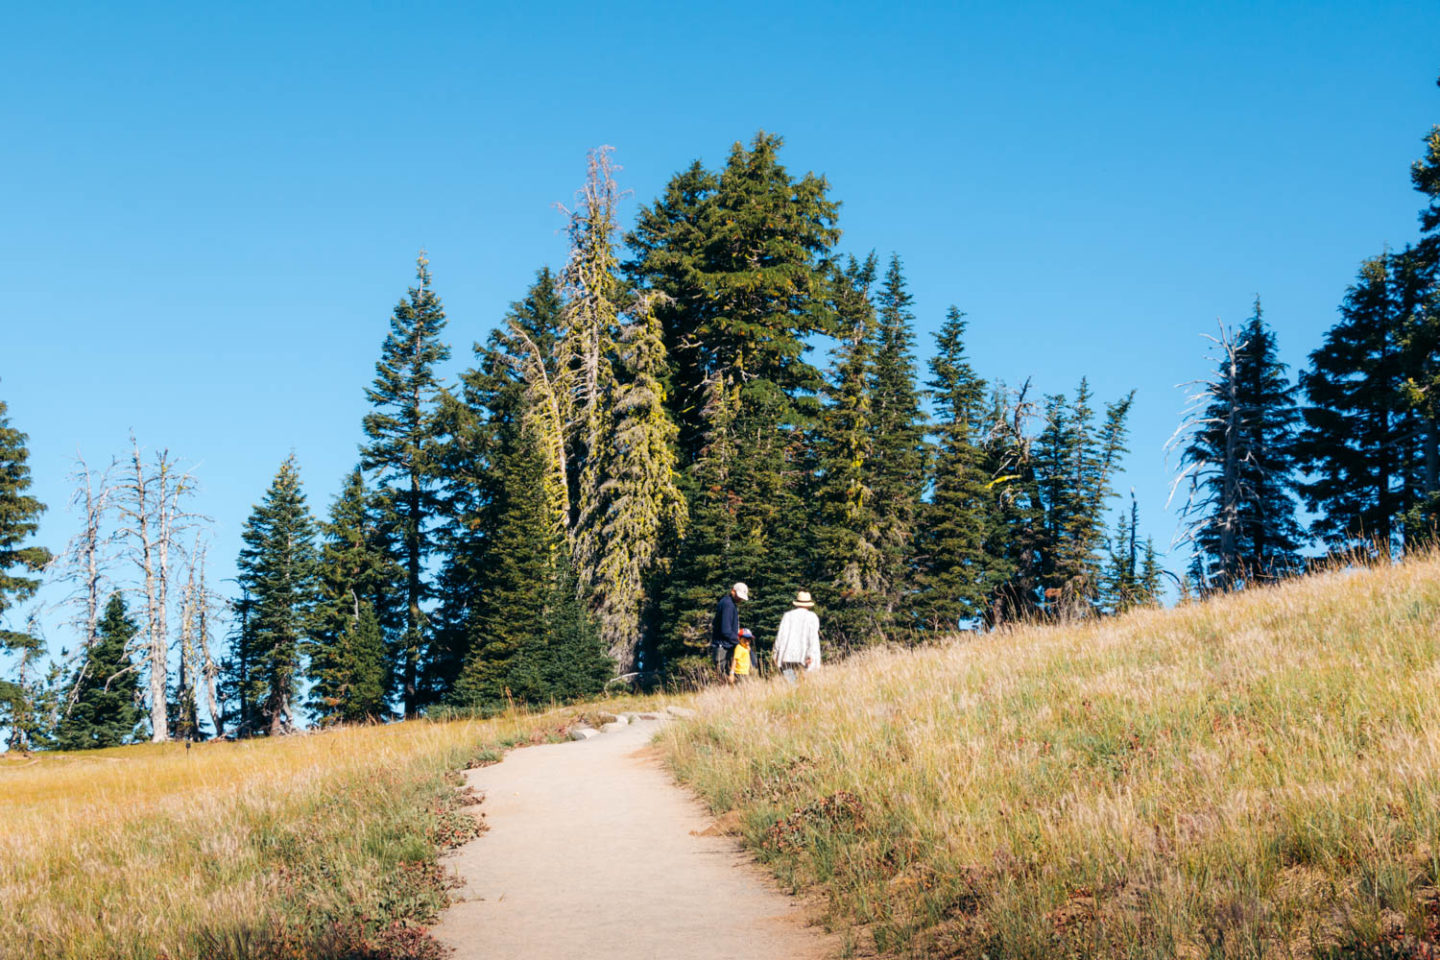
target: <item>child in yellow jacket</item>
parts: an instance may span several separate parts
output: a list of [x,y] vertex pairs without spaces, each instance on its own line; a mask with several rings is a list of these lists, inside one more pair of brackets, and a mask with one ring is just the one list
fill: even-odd
[[751,674],[751,644],[753,640],[753,635],[749,629],[741,629],[738,634],[738,642],[735,648],[732,663],[732,669],[729,678],[729,683],[748,680]]

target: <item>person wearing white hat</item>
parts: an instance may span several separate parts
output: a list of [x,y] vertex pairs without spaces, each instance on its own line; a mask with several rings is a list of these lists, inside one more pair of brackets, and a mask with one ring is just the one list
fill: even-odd
[[737,582],[718,602],[713,620],[710,650],[720,677],[727,682],[732,682],[732,675],[734,651],[739,641],[738,605],[749,600],[748,587],[744,582]]
[[814,603],[808,591],[800,590],[797,595],[792,608],[782,617],[778,630],[773,653],[774,662],[788,681],[792,683],[797,682],[801,670],[814,670],[820,667],[819,618],[813,611]]

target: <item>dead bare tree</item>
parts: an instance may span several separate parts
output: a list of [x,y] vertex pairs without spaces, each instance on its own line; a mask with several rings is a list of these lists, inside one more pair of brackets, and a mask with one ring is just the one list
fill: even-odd
[[168,676],[169,626],[168,594],[171,546],[193,516],[180,509],[181,498],[193,492],[193,479],[165,449],[158,452],[148,466],[133,433],[131,435],[131,454],[126,469],[126,479],[117,486],[115,504],[122,524],[117,531],[127,544],[126,553],[138,571],[145,600],[145,625],[142,642],[149,669],[149,694],[153,743],[170,739],[167,713],[166,690]]
[[77,453],[74,468],[69,477],[76,485],[70,500],[71,508],[83,514],[83,526],[56,561],[60,579],[74,584],[73,592],[62,602],[77,609],[72,624],[82,636],[81,646],[72,654],[78,665],[73,674],[74,680],[66,694],[61,708],[66,717],[70,715],[89,666],[89,654],[98,637],[99,614],[108,578],[107,568],[113,557],[114,535],[105,531],[105,519],[111,508],[115,488],[112,478],[114,463],[99,473],[91,469],[83,457]]
[[186,555],[186,580],[181,604],[180,705],[188,721],[186,732],[192,736],[198,733],[198,720],[204,696],[216,738],[225,734],[223,714],[217,694],[218,668],[210,652],[210,627],[211,613],[216,597],[209,591],[205,574],[208,545],[204,532],[197,532],[192,547]]

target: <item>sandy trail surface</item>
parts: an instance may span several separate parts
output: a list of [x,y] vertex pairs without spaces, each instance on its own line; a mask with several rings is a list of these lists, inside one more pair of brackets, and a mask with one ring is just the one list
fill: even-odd
[[465,882],[464,900],[450,907],[432,932],[462,960],[814,960],[833,955],[833,942],[814,927],[806,926],[800,903],[776,890],[730,837],[702,835],[712,822],[698,803],[675,784],[648,746],[660,722],[640,720],[620,730],[588,740],[512,750],[501,763],[467,772],[468,782],[485,795],[483,809],[490,829],[447,859]]

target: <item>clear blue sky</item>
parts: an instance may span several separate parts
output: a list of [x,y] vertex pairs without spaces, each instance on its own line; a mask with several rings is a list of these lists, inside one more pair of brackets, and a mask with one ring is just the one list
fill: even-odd
[[1065,392],[1087,374],[1103,400],[1137,389],[1130,458],[1119,486],[1139,493],[1143,528],[1167,545],[1176,523],[1163,509],[1170,475],[1161,452],[1183,405],[1175,384],[1205,373],[1203,332],[1244,319],[1257,292],[1292,366],[1318,343],[1361,259],[1414,238],[1419,200],[1407,171],[1440,113],[1440,3],[1416,3],[680,4],[10,4],[5,13],[6,63],[0,83],[0,390],[14,425],[30,434],[35,492],[50,505],[41,541],[58,549],[75,530],[65,476],[77,449],[97,464],[125,450],[127,433],[196,462],[203,489],[195,506],[215,519],[217,575],[232,575],[240,524],[289,451],[298,454],[312,504],[321,513],[356,457],[364,398],[392,306],[411,280],[416,250],[428,248],[455,350],[452,377],[541,264],[560,265],[563,221],[553,205],[573,197],[589,147],[612,144],[634,207],[695,157],[718,165],[732,142],[764,129],[785,135],[788,167],[825,173],[842,208],[843,250],[905,257],[925,345],[951,302],[970,314],[972,355],[983,376]]

